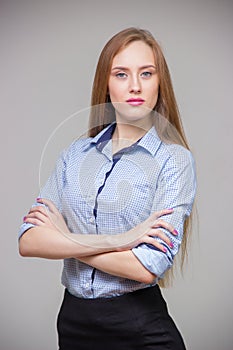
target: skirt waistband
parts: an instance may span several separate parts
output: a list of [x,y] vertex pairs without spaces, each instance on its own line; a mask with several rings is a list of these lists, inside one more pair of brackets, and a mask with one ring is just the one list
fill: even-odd
[[119,302],[121,303],[125,301],[136,299],[138,300],[147,298],[149,299],[152,297],[161,296],[161,292],[159,287],[160,286],[157,285],[145,288],[144,288],[117,296],[109,297],[103,298],[105,297],[99,298],[83,298],[77,297],[71,294],[68,290],[69,289],[65,289],[65,296],[74,300],[72,301],[75,302],[75,300],[80,303],[95,303],[97,302],[101,304],[102,303],[111,303],[115,302],[115,303]]

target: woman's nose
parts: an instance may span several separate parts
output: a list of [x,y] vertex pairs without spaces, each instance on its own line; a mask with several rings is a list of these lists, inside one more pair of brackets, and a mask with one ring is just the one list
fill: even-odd
[[138,77],[135,76],[131,78],[129,84],[129,91],[132,93],[140,93],[141,91],[141,85]]

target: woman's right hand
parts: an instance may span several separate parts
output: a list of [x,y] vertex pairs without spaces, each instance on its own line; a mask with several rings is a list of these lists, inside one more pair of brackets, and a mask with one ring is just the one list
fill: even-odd
[[161,239],[167,245],[173,248],[173,244],[167,235],[161,229],[163,228],[167,230],[172,234],[177,237],[178,233],[172,225],[160,218],[165,215],[173,214],[173,209],[165,209],[160,211],[152,213],[147,219],[130,230],[124,234],[120,234],[113,236],[116,241],[116,251],[122,251],[129,250],[143,243],[149,244],[155,247],[164,252],[168,251],[163,244],[159,243],[155,238],[157,237]]
[[24,218],[24,222],[32,224],[36,226],[40,226],[44,228],[53,229],[65,234],[69,234],[70,232],[64,219],[62,215],[56,207],[52,201],[44,198],[37,198],[37,203],[38,205],[31,207],[31,208],[28,213]]

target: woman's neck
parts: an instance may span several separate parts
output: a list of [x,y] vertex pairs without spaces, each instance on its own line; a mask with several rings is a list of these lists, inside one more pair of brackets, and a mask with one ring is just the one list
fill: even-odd
[[113,154],[126,147],[128,147],[137,141],[145,135],[147,131],[151,128],[152,124],[153,123],[140,123],[141,125],[128,124],[120,123],[117,122],[117,124],[112,137],[112,144]]

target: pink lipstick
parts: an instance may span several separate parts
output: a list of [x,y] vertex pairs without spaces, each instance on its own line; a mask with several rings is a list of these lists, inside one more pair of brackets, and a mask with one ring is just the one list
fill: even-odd
[[126,101],[126,102],[131,105],[134,106],[138,106],[144,103],[146,101],[140,98],[131,98]]

